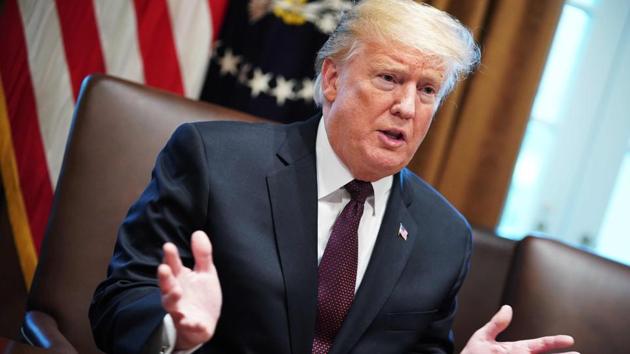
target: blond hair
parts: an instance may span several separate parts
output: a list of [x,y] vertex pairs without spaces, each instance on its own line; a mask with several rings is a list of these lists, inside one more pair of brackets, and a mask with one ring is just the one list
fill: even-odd
[[324,101],[321,85],[321,71],[324,60],[328,58],[340,63],[348,61],[354,54],[361,43],[372,42],[384,44],[395,42],[416,49],[425,55],[436,56],[445,65],[447,74],[440,94],[442,98],[452,90],[456,82],[471,72],[479,61],[480,51],[468,29],[447,13],[422,3],[417,3],[412,0],[363,0],[344,13],[336,29],[318,52],[315,64],[316,77],[314,99],[320,107]]

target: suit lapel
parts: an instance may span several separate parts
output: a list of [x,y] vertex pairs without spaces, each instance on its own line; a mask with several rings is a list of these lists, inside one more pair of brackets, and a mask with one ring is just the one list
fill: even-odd
[[311,351],[316,315],[317,289],[317,186],[315,152],[314,146],[318,120],[313,119],[304,124],[290,128],[285,141],[277,155],[282,166],[267,177],[267,181],[276,236],[276,240],[285,284],[291,347],[292,353],[307,353]]
[[[373,321],[391,293],[409,258],[418,234],[418,226],[414,220],[408,212],[408,207],[411,202],[410,196],[403,193],[404,187],[404,172],[395,176],[387,207],[368,267],[356,295],[352,306],[336,338],[330,354],[348,353]],[[406,241],[399,233],[401,223],[408,232]]]

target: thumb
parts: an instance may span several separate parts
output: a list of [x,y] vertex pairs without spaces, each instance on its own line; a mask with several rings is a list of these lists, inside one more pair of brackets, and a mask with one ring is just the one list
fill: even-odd
[[207,272],[211,269],[213,264],[212,255],[212,246],[206,233],[202,231],[195,231],[192,235],[191,247],[195,262],[195,266],[194,267],[195,271],[203,272]]
[[495,340],[496,337],[507,328],[511,321],[513,313],[512,308],[508,305],[503,305],[499,311],[494,315],[490,321],[479,330],[486,339]]

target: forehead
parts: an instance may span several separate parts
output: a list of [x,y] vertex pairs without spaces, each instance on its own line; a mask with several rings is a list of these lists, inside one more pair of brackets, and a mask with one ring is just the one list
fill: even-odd
[[430,71],[444,79],[447,67],[442,58],[436,55],[424,53],[419,50],[406,45],[394,42],[388,43],[381,43],[373,41],[361,42],[353,48],[348,63],[361,65],[376,70],[381,69],[413,71]]

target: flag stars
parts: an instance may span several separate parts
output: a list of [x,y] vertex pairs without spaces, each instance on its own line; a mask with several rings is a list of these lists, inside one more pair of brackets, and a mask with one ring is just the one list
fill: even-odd
[[238,69],[238,65],[241,60],[240,56],[234,55],[231,49],[227,48],[224,54],[219,60],[220,72],[221,76],[225,76],[227,74],[234,76],[236,76]]
[[313,80],[309,79],[310,78],[306,78],[302,80],[302,87],[299,92],[298,90],[296,97],[304,100],[307,102],[312,101],[314,93],[314,85]]
[[257,97],[261,93],[266,93],[269,89],[269,83],[272,77],[271,73],[263,73],[261,69],[256,68],[253,73],[253,77],[248,81],[248,85],[251,90],[251,97]]
[[338,20],[335,16],[329,13],[322,15],[316,22],[318,28],[324,33],[329,34],[333,32],[337,26]]
[[218,70],[220,76],[230,76],[235,78],[238,83],[249,88],[251,97],[256,99],[262,95],[268,95],[275,99],[277,105],[282,106],[288,101],[294,101],[303,100],[307,103],[313,102],[314,88],[314,83],[312,79],[307,77],[294,79],[289,78],[270,72],[265,72],[259,67],[254,66],[240,55],[236,55],[231,48],[225,48],[221,56],[216,50],[215,64],[217,64]]
[[276,97],[276,101],[279,106],[283,106],[287,99],[293,99],[294,95],[293,88],[295,84],[293,80],[287,80],[282,76],[278,76],[276,80],[276,86],[271,92],[272,95]]
[[252,66],[251,64],[247,63],[242,66],[240,70],[237,79],[240,84],[245,85],[249,82],[248,76],[251,70]]

